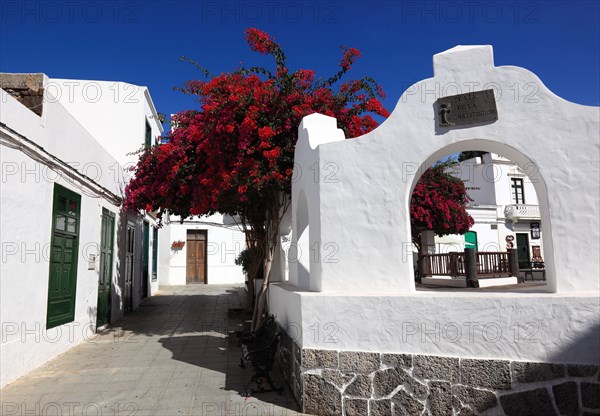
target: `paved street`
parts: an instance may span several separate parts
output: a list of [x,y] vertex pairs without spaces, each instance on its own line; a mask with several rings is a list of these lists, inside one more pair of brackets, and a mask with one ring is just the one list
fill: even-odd
[[[192,285],[173,287],[162,287],[158,295],[148,299],[135,311],[92,340],[79,345],[1,390],[2,415],[163,415],[167,416],[184,415],[269,415],[278,416],[299,414],[294,400],[287,385],[282,395],[267,393],[247,398],[243,396],[253,370],[238,368],[240,351],[233,331],[241,330],[240,314],[228,314],[229,309],[243,307],[246,294],[241,286],[222,286]],[[284,384],[279,368],[275,368],[273,374],[277,385]]]

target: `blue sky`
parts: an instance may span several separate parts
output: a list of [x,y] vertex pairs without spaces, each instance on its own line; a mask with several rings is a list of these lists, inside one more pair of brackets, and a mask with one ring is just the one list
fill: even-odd
[[187,80],[201,76],[192,66],[179,61],[179,56],[186,55],[217,73],[232,70],[241,62],[246,66],[273,66],[270,59],[250,51],[244,40],[244,29],[257,26],[273,35],[287,54],[290,68],[315,69],[318,76],[327,76],[336,71],[340,56],[339,45],[357,47],[363,53],[348,79],[371,75],[380,83],[387,95],[384,105],[391,110],[404,90],[412,83],[432,76],[432,55],[460,44],[491,44],[494,48],[496,65],[522,66],[536,73],[550,89],[567,100],[586,105],[600,105],[599,66],[600,44],[599,1],[369,1],[219,1],[25,1],[3,0],[0,4],[0,72],[43,72],[54,78],[92,79],[121,81],[148,86],[158,111],[167,114],[195,107],[193,100],[172,89]]

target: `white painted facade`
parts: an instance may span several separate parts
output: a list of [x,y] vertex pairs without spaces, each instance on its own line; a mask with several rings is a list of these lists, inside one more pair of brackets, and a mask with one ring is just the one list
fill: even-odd
[[[128,169],[136,165],[139,156],[138,152],[147,144],[154,145],[164,130],[147,87],[118,81],[80,80],[51,78],[46,85],[46,90],[53,95],[116,160],[121,168],[118,173],[114,166],[110,168],[110,175],[122,177],[122,187],[121,195],[124,196],[124,188],[133,173]],[[158,290],[159,282],[158,277],[153,275],[152,264],[153,247],[152,231],[157,222],[155,218],[147,213],[140,213],[139,218],[128,218],[135,226],[135,250],[142,258],[143,246],[143,223],[149,224],[148,264],[147,269],[140,259],[136,261],[135,271],[144,274],[140,279],[148,280],[149,295],[153,295]],[[125,226],[120,228],[121,232],[120,238],[125,241]],[[134,307],[140,302],[134,300]]]
[[78,80],[68,79],[54,79],[49,80],[46,88],[96,139],[124,167],[136,166],[138,155],[133,153],[141,149],[144,144],[147,125],[151,130],[151,145],[155,144],[156,138],[162,134],[163,127],[147,87],[115,81]]
[[[247,280],[242,268],[234,263],[236,259],[245,247],[245,235],[232,217],[218,213],[208,216],[187,218],[182,221],[179,216],[170,216],[165,220],[159,237],[160,243],[160,285],[185,285],[189,283],[224,284],[243,284]],[[206,235],[206,249],[204,255],[205,271],[199,282],[188,278],[188,240],[189,234],[195,231],[203,231]],[[183,247],[173,246],[176,242],[184,243]]]
[[[47,87],[54,82],[42,74],[36,74],[44,88],[41,117],[19,102],[4,89],[0,89],[0,135],[2,172],[0,222],[2,236],[0,294],[0,322],[2,329],[0,360],[0,386],[4,386],[81,342],[91,339],[96,330],[101,230],[101,217],[103,208],[115,215],[112,275],[111,312],[110,321],[114,322],[122,316],[125,308],[123,296],[125,228],[128,221],[136,227],[136,236],[141,236],[142,218],[121,212],[121,201],[125,184],[123,158],[117,158],[106,145],[87,129],[86,123],[65,106]],[[57,184],[81,196],[76,273],[75,311],[73,321],[46,330],[48,303],[49,277],[54,193]],[[132,284],[132,308],[138,307],[142,297],[142,238],[135,239]],[[155,292],[159,286],[157,282],[148,282],[148,295]],[[98,111],[95,116],[110,125],[112,119]],[[130,138],[116,135],[110,138],[115,142],[124,141]],[[143,144],[143,133],[135,139]],[[152,264],[151,249],[148,265]],[[123,118],[119,123],[128,124]]]
[[[270,310],[302,348],[419,353],[467,357],[598,364],[600,360],[600,319],[598,274],[600,183],[600,114],[598,109],[568,102],[550,92],[536,75],[521,67],[494,67],[492,46],[459,46],[434,56],[434,76],[409,87],[388,119],[373,132],[347,141],[333,118],[317,114],[305,117],[300,125],[295,157],[296,177],[301,178],[292,187],[293,246],[306,253],[316,249],[318,255],[297,255],[298,261],[290,262],[289,282],[270,285]],[[415,291],[409,211],[410,195],[423,171],[446,155],[474,149],[499,154],[513,161],[525,171],[529,165],[537,168],[529,176],[538,199],[542,222],[547,291],[538,293],[478,291],[451,292]],[[451,128],[438,126],[435,100],[440,97],[494,88],[499,120]],[[335,180],[315,182],[300,172],[318,163],[322,170],[328,164],[336,164]],[[484,328],[495,328],[499,336],[489,334],[456,338],[448,331],[472,323]],[[511,96],[515,86],[537,85],[534,100]]]
[[[527,239],[530,261],[536,246],[544,257],[541,234],[543,233],[538,199],[532,182],[525,170],[535,175],[535,169],[533,165],[522,169],[517,165],[504,157],[491,153],[487,153],[482,156],[462,161],[456,167],[451,169],[450,173],[464,181],[469,196],[471,201],[467,210],[475,222],[471,230],[477,234],[478,251],[487,252],[507,251],[506,236],[512,236],[515,249],[517,245],[516,234],[525,234]],[[441,253],[463,251],[465,246],[465,236],[457,235],[450,235],[442,237],[435,237],[435,253]],[[523,191],[517,198],[524,197],[516,201],[513,186],[513,179],[523,186]],[[539,238],[535,238],[531,231],[533,222],[540,226]]]
[[[180,218],[172,216],[165,223],[159,234],[159,284],[164,285],[184,285],[188,283],[186,278],[188,257],[188,233],[193,230],[201,230],[206,232],[206,284],[238,284],[246,282],[242,267],[235,264],[236,259],[245,246],[245,235],[229,217],[218,213],[207,217],[195,217],[191,219],[186,219],[181,223]],[[180,248],[172,246],[174,242],[185,242],[184,246]]]

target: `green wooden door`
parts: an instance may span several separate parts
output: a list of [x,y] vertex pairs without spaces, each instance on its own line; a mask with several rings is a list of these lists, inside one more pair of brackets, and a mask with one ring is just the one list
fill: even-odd
[[465,235],[465,248],[471,248],[475,249],[476,253],[478,251],[477,234],[476,232],[472,231],[468,231]]
[[103,207],[102,213],[101,232],[100,255],[99,280],[97,307],[97,328],[110,323],[111,301],[112,272],[113,266],[114,226],[115,228],[115,215]]
[[49,283],[46,328],[52,328],[74,320],[76,293],[78,252],[80,219],[80,210],[81,196],[59,185],[55,184],[54,193],[50,260]]
[[528,234],[524,233],[517,233],[516,236],[517,245],[517,249],[519,268],[522,269],[529,268],[530,255],[529,248],[529,243]]

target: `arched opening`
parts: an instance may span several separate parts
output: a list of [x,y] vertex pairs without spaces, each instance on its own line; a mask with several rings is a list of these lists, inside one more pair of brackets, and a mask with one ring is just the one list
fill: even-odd
[[[499,290],[556,291],[556,282],[551,227],[546,186],[541,173],[533,161],[512,147],[497,142],[476,139],[451,144],[437,151],[424,161],[418,170],[409,190],[407,201],[411,201],[417,184],[427,169],[451,157],[463,156],[444,171],[464,182],[470,200],[467,205],[467,213],[475,220],[470,229],[458,232],[417,231],[417,237],[411,232],[415,246],[414,259],[415,289],[427,289],[438,286],[457,287],[493,287]],[[469,281],[468,274],[477,276],[475,280]],[[464,249],[473,249],[473,255]]]
[[300,191],[298,198],[295,223],[296,240],[296,244],[291,246],[289,250],[289,256],[290,262],[296,262],[298,282],[298,286],[304,288],[310,288],[310,226],[307,200],[304,191]]

